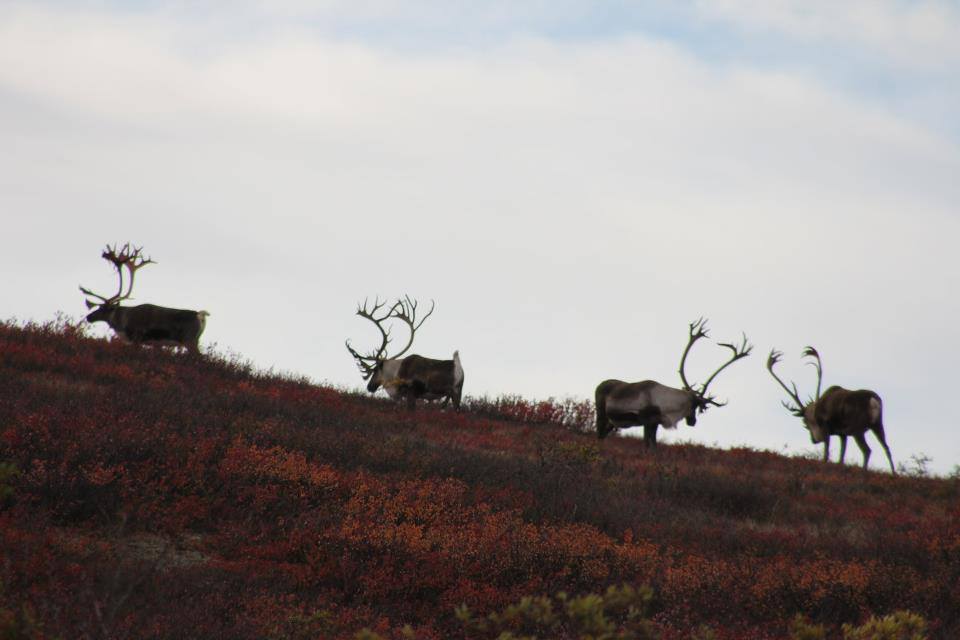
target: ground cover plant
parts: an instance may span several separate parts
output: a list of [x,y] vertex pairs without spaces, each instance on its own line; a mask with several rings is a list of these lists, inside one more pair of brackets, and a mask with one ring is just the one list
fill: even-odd
[[[578,430],[592,418],[580,402],[528,403],[519,398],[471,399],[460,414],[428,407],[409,413],[388,402],[255,370],[236,356],[196,357],[90,338],[69,320],[42,324],[0,323],[0,637],[71,638],[354,638],[358,632],[369,637],[426,639],[496,637],[515,620],[558,637],[580,637],[587,629],[605,629],[615,637],[701,638],[876,637],[886,629],[918,629],[928,638],[960,638],[960,479],[904,477],[745,449],[727,451],[681,444],[645,452],[641,439],[596,437]],[[531,619],[525,612],[550,603],[558,611],[575,601],[585,614]],[[642,600],[642,616],[620,606],[627,593]],[[608,620],[593,619],[608,605],[619,612]]]

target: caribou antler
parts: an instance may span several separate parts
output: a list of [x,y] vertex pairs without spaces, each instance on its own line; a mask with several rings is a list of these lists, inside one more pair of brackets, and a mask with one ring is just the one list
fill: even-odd
[[367,355],[362,355],[351,347],[349,339],[345,341],[346,347],[356,361],[358,368],[361,372],[364,379],[368,379],[373,373],[378,362],[384,359],[387,347],[390,341],[389,329],[384,329],[382,323],[390,317],[395,305],[388,310],[384,315],[378,318],[377,314],[385,305],[387,301],[381,302],[376,298],[372,308],[368,310],[368,299],[365,299],[362,307],[359,304],[355,314],[372,321],[382,335],[381,346]]
[[772,349],[768,357],[767,364],[767,368],[773,377],[795,402],[797,407],[791,407],[789,403],[781,400],[781,404],[792,413],[798,416],[802,416],[804,404],[800,399],[798,391],[795,382],[791,381],[792,390],[776,375],[773,369],[774,365],[780,361],[783,355],[782,352]]
[[815,348],[811,346],[806,346],[802,353],[803,357],[811,357],[815,358],[815,362],[809,362],[807,363],[815,368],[817,372],[817,387],[815,400],[819,401],[821,394],[822,370],[822,363],[819,354]]
[[744,333],[742,342],[739,346],[731,343],[719,343],[719,345],[730,349],[733,353],[732,357],[722,365],[708,378],[699,391],[695,389],[688,381],[685,374],[685,362],[693,344],[701,338],[708,337],[707,321],[702,317],[689,325],[689,339],[681,358],[679,373],[685,389],[698,395],[704,402],[717,406],[723,406],[727,403],[717,402],[714,398],[706,395],[707,389],[719,373],[736,361],[749,355],[753,349]]
[[364,301],[363,305],[358,307],[356,314],[373,322],[381,334],[382,340],[379,347],[367,355],[362,355],[352,348],[348,339],[345,346],[356,361],[364,379],[369,379],[373,374],[379,362],[388,359],[387,350],[388,345],[391,341],[389,328],[384,329],[383,322],[390,320],[399,320],[408,326],[410,333],[409,341],[404,348],[388,358],[396,358],[404,354],[412,345],[416,331],[433,312],[436,304],[431,300],[431,310],[418,321],[417,316],[418,302],[407,295],[403,298],[399,299],[378,317],[378,312],[385,308],[387,301],[381,302],[377,298],[372,308],[368,310],[368,300]]
[[[87,296],[99,299],[101,302],[97,303],[87,300],[86,304],[88,308],[99,306],[116,304],[131,297],[136,271],[147,264],[155,264],[154,260],[142,257],[142,247],[133,247],[128,241],[118,250],[116,246],[107,245],[101,256],[113,265],[118,275],[118,290],[114,295],[108,298],[95,293],[89,289],[79,286],[80,290]],[[129,277],[126,293],[124,293],[124,282],[123,272],[125,268]]]
[[712,398],[706,395],[707,389],[716,376],[726,368],[738,360],[749,356],[754,346],[749,344],[747,336],[743,332],[743,339],[739,346],[732,343],[717,343],[721,346],[729,349],[733,352],[731,358],[723,364],[707,379],[699,393],[706,401],[716,406],[723,406],[727,403],[719,403]]
[[435,306],[435,301],[431,300],[431,307],[428,313],[417,322],[417,313],[418,301],[412,299],[406,294],[403,300],[398,300],[391,311],[392,317],[403,322],[408,326],[410,334],[407,345],[400,351],[391,357],[395,358],[399,357],[408,351],[412,345],[416,332],[429,316],[434,312]]
[[702,317],[696,321],[689,324],[689,339],[682,355],[679,370],[679,374],[686,390],[693,391],[693,387],[688,382],[685,375],[685,362],[691,348],[696,341],[709,335],[706,327],[707,321]]

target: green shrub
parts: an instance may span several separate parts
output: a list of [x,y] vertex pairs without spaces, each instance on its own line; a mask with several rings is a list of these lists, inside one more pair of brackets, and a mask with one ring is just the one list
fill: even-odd
[[[859,627],[851,624],[844,624],[842,628],[844,640],[927,640],[927,628],[926,621],[919,615],[906,611],[899,611],[881,618],[873,617]],[[827,636],[827,630],[825,626],[811,623],[804,615],[798,615],[791,624],[789,631],[791,640],[824,640]]]
[[19,471],[17,467],[14,463],[0,463],[0,508],[12,500],[14,494],[14,490],[12,483],[15,477],[19,475]]
[[920,616],[908,611],[898,611],[890,615],[880,618],[873,617],[860,627],[847,624],[843,625],[843,640],[927,640],[927,628],[926,621]]
[[706,625],[702,625],[693,632],[689,640],[718,640],[716,633],[714,632],[712,628]]
[[652,596],[652,590],[646,587],[636,588],[625,585],[619,587],[611,586],[603,595],[589,594],[572,598],[563,592],[553,598],[545,597],[526,597],[516,604],[508,606],[503,612],[490,614],[482,618],[474,618],[465,605],[457,608],[456,615],[463,624],[469,638],[507,640],[534,640],[538,638],[575,638],[595,640],[654,640],[656,636],[652,625],[646,617],[646,612]]
[[826,630],[825,626],[812,623],[803,614],[798,614],[791,623],[789,630],[791,640],[824,640],[826,637]]

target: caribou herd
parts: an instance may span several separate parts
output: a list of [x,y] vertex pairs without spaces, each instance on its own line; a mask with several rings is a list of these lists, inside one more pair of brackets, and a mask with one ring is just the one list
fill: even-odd
[[[434,359],[408,353],[418,329],[434,313],[435,304],[418,319],[418,302],[407,295],[391,303],[377,299],[358,306],[355,314],[373,323],[380,334],[380,345],[363,355],[346,342],[346,348],[358,366],[370,394],[382,388],[391,399],[404,402],[413,410],[417,400],[450,402],[456,412],[460,409],[465,374],[457,350],[450,359]],[[630,382],[614,379],[603,380],[595,389],[597,438],[603,439],[617,429],[643,426],[646,447],[655,447],[658,428],[674,429],[682,419],[691,427],[708,408],[725,406],[706,392],[716,377],[731,364],[750,355],[753,348],[744,333],[741,342],[717,342],[731,354],[702,384],[690,384],[685,373],[686,358],[694,344],[708,336],[705,318],[689,324],[689,335],[679,363],[680,389],[649,380]],[[199,356],[199,339],[204,330],[209,312],[170,308],[149,304],[121,306],[131,298],[136,271],[154,261],[143,256],[142,249],[127,243],[121,247],[108,245],[100,256],[111,264],[118,278],[117,292],[107,298],[81,286],[80,290],[87,296],[88,322],[105,321],[120,339],[135,344],[175,346]],[[843,465],[848,437],[853,437],[863,454],[863,468],[867,467],[871,451],[864,436],[870,430],[884,449],[892,473],[895,469],[882,424],[882,399],[873,390],[850,390],[832,385],[821,395],[822,365],[818,351],[809,345],[801,353],[817,372],[816,394],[804,403],[794,382],[788,386],[773,370],[784,354],[772,348],[765,367],[794,403],[781,401],[786,409],[801,419],[814,444],[824,443],[823,460],[829,461],[830,436],[840,436],[841,446],[839,462]],[[390,355],[391,329],[395,321],[405,326],[409,337],[404,347]]]

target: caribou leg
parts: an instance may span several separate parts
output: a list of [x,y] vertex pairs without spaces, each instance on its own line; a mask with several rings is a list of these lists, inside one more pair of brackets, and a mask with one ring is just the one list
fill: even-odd
[[890,450],[886,442],[884,430],[882,425],[879,425],[872,430],[883,448],[886,454],[892,472],[895,476],[896,473]]
[[655,423],[653,424],[648,424],[644,425],[644,436],[645,446],[648,448],[656,448],[656,436],[659,424]]
[[863,456],[863,469],[867,469],[869,459],[871,452],[871,450],[866,441],[864,434],[863,433],[854,436],[857,443],[862,452]]
[[829,461],[830,438],[828,434],[824,441],[824,447],[823,462],[829,462]]
[[630,414],[614,414],[612,415],[598,416],[597,429],[598,439],[603,439],[612,433],[618,428],[629,422]]
[[626,428],[630,426],[639,426],[641,423],[636,413],[623,412],[607,413],[604,411],[599,411],[597,417],[597,433],[598,439],[603,439],[615,431],[619,428]]
[[847,435],[843,435],[839,435],[841,441],[841,445],[840,454],[839,464],[844,464],[846,448],[847,444]]

